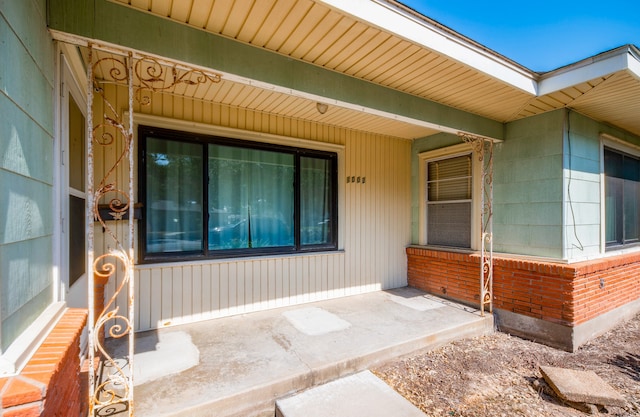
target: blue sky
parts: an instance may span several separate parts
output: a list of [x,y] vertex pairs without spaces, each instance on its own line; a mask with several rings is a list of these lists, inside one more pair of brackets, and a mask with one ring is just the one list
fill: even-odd
[[542,72],[552,70],[625,44],[634,44],[640,47],[640,0],[610,0],[604,1],[582,0],[541,0],[534,2],[494,0],[399,0],[404,4],[532,70]]

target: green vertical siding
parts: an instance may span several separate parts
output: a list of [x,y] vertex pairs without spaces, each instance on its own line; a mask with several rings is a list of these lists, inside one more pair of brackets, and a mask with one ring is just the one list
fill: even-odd
[[42,0],[24,0],[20,1],[0,1],[0,74],[0,182],[2,189],[0,196],[0,286],[1,352],[5,350],[26,327],[52,302],[53,235],[53,161],[54,113],[53,100],[54,56],[52,41],[46,29],[46,2]]

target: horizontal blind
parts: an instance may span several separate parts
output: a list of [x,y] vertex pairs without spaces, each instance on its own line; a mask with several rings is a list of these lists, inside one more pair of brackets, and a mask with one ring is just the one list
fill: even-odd
[[464,155],[457,157],[429,162],[427,169],[427,199],[429,202],[442,201],[465,200],[471,199],[471,155]]

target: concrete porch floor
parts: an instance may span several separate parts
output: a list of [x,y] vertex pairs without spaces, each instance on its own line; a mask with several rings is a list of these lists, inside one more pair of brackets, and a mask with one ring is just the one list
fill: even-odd
[[[221,417],[274,416],[275,400],[371,367],[400,356],[424,349],[432,349],[454,340],[493,332],[493,317],[488,314],[483,318],[476,309],[450,302],[409,287],[377,292],[166,328],[136,335],[134,410],[137,417],[180,416],[212,416]],[[109,341],[117,358],[125,350],[122,341]]]

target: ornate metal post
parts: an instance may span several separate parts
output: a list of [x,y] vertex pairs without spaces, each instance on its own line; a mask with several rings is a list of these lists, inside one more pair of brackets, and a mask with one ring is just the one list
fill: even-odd
[[[128,126],[124,124],[116,107],[107,100],[101,82],[96,79],[96,68],[105,60],[112,65],[109,74],[113,82],[127,85],[129,94],[129,115],[133,114],[133,61],[131,52],[126,56],[103,58],[95,61],[96,49],[89,43],[89,62],[87,72],[88,84],[88,101],[87,116],[88,124],[87,147],[88,151],[87,170],[88,195],[87,202],[87,261],[92,267],[89,278],[89,396],[90,416],[128,415],[133,417],[133,380],[134,336],[132,327],[134,308],[134,296],[133,275],[134,271],[133,194],[133,125],[130,115]],[[122,150],[111,167],[107,167],[103,178],[95,186],[94,169],[94,146],[109,147],[109,151],[115,152],[113,145],[117,140],[122,142]],[[120,338],[128,335],[128,357],[124,364],[115,360],[104,348],[100,335],[104,333],[107,323],[112,324],[107,333],[114,338]],[[105,283],[114,278],[118,287],[101,312],[94,311],[94,295],[96,280]],[[112,219],[118,221],[129,215],[127,243],[122,242],[124,236],[119,236],[100,214],[99,205],[102,200],[108,205]],[[94,253],[95,242],[94,221],[99,222],[107,237],[109,250],[97,257]],[[126,190],[118,189],[116,174],[117,168],[126,161],[128,156],[128,186]],[[115,299],[128,290],[126,316],[121,313]],[[102,117],[94,124],[93,110],[99,103],[103,110]],[[94,366],[98,357],[102,360],[102,370],[99,381]],[[94,97],[98,97],[98,103],[94,103]]]
[[[89,275],[88,301],[89,305],[89,402],[90,416],[134,416],[133,380],[134,360],[134,248],[135,221],[134,210],[134,101],[143,106],[150,104],[153,93],[174,93],[177,87],[205,85],[221,82],[220,74],[205,71],[120,49],[87,42],[88,54],[87,76],[88,82],[87,119],[87,206],[86,210],[87,264],[93,266]],[[112,338],[129,337],[126,358],[113,358],[102,343],[105,331]],[[115,290],[101,311],[94,311],[96,286],[105,284],[111,280],[115,285]],[[110,84],[118,88],[126,87],[128,101],[126,107],[110,102],[104,88]],[[114,162],[99,172],[94,172],[94,151],[102,147]],[[95,221],[102,227],[106,247],[98,256],[95,252],[96,242],[94,234]],[[124,220],[128,216],[127,230],[113,226]],[[98,375],[94,367],[98,359],[102,362],[101,371]],[[108,211],[108,218],[102,217]]]
[[480,235],[481,239],[480,258],[480,308],[481,314],[483,317],[487,307],[491,314],[493,305],[493,233],[492,222],[493,182],[493,157],[494,143],[492,140],[464,133],[459,133],[462,140],[472,146],[482,170],[481,176],[480,205],[481,203],[480,222]]

